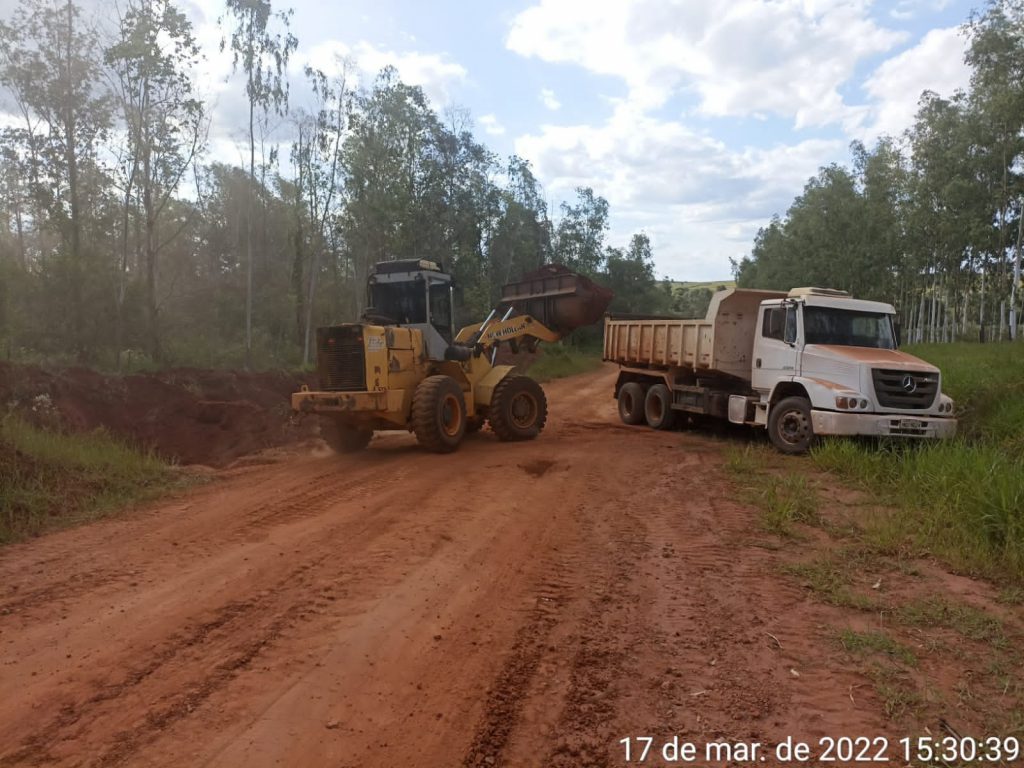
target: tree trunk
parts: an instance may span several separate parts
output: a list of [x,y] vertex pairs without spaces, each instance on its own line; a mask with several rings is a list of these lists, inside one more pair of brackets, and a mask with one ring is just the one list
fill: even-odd
[[71,91],[73,80],[71,69],[72,63],[73,20],[74,8],[72,0],[67,1],[67,33],[66,66],[67,90],[64,109],[65,145],[65,159],[68,171],[68,190],[71,224],[70,239],[72,314],[74,327],[70,335],[75,341],[76,355],[81,362],[86,358],[82,285],[83,271],[81,241],[81,215],[79,197],[78,160],[75,146],[77,127],[73,95]]
[[[253,254],[252,237],[253,225],[252,220],[255,179],[254,160],[255,156],[254,135],[254,104],[250,96],[249,121],[250,167],[250,178],[247,199],[246,222],[246,288],[245,311],[245,369],[252,369],[252,328]],[[250,75],[250,94],[252,85]]]

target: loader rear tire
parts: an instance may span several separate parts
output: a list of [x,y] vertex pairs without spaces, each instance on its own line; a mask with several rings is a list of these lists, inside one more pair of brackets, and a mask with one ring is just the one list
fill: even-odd
[[676,411],[672,409],[672,397],[671,393],[666,385],[659,383],[650,387],[646,394],[644,408],[645,420],[650,427],[657,430],[669,430],[674,427],[676,420]]
[[351,453],[365,449],[369,443],[373,434],[372,430],[355,427],[339,419],[329,417],[321,418],[320,431],[322,437],[333,450],[338,453]]
[[464,397],[461,387],[452,377],[444,375],[433,375],[421,381],[414,391],[411,409],[411,425],[418,442],[426,449],[438,453],[449,453],[456,449],[465,435],[467,426],[467,416]]
[[621,421],[628,425],[637,425],[643,423],[645,416],[644,412],[645,398],[644,390],[641,384],[637,382],[627,382],[621,386],[618,396],[618,408]]
[[536,438],[544,428],[547,416],[547,405],[545,393],[540,385],[534,379],[520,375],[510,375],[498,383],[494,389],[488,414],[488,420],[493,431],[500,441],[518,441]]

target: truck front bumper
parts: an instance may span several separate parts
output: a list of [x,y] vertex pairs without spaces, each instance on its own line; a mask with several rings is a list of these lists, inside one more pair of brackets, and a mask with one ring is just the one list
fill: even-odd
[[350,392],[318,391],[303,390],[292,394],[291,399],[292,410],[299,413],[341,413],[364,412],[396,412],[402,409],[404,390],[397,390]]
[[894,437],[903,437],[927,439],[945,439],[953,437],[956,433],[957,423],[956,418],[942,418],[931,416],[909,416],[902,414],[885,414],[853,413],[813,410],[811,414],[814,435]]

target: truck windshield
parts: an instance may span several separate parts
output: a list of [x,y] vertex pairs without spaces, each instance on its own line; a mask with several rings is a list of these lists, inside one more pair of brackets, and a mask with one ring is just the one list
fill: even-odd
[[895,339],[890,315],[883,313],[873,313],[816,306],[804,306],[804,332],[806,344],[824,344],[889,349],[895,349]]

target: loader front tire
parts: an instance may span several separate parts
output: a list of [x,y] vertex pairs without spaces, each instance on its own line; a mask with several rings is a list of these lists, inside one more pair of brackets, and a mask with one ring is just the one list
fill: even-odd
[[547,405],[545,393],[540,385],[534,379],[521,375],[509,375],[496,385],[493,392],[488,414],[488,420],[493,431],[500,441],[518,441],[536,438],[544,428],[547,416]]
[[414,391],[411,409],[411,425],[418,442],[426,449],[438,453],[449,453],[456,449],[465,435],[467,426],[467,416],[464,397],[461,387],[452,377],[444,375],[433,375],[421,381]]
[[372,430],[358,428],[332,417],[321,418],[320,427],[320,433],[331,449],[338,453],[351,453],[365,449],[369,443],[373,434]]

